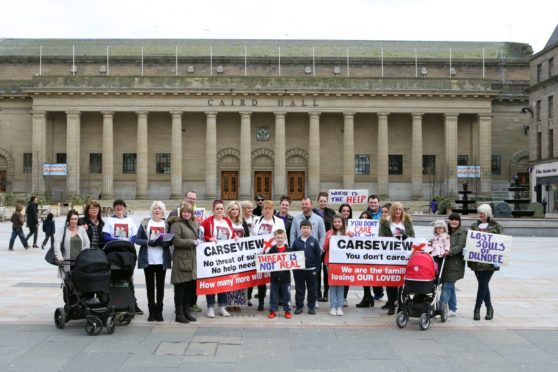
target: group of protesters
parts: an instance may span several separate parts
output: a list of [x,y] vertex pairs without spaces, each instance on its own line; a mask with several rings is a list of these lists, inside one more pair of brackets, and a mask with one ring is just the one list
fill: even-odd
[[[87,204],[82,218],[73,210],[68,213],[64,226],[53,244],[54,230],[47,237],[54,246],[57,260],[74,259],[81,250],[93,247],[102,248],[106,242],[113,240],[127,240],[140,246],[137,266],[144,271],[147,295],[148,321],[163,321],[163,305],[166,271],[171,268],[171,282],[174,287],[175,320],[181,324],[196,321],[195,313],[201,311],[196,293],[197,289],[196,249],[200,244],[260,235],[274,234],[276,244],[269,253],[300,250],[305,252],[305,269],[293,270],[295,286],[295,315],[304,312],[305,299],[308,314],[315,314],[320,302],[329,302],[330,315],[341,316],[348,305],[347,298],[349,286],[328,285],[330,242],[333,235],[353,236],[347,224],[355,215],[350,204],[342,204],[337,212],[327,206],[329,194],[320,192],[315,208],[310,198],[301,200],[301,214],[289,215],[291,200],[285,196],[281,197],[278,206],[258,193],[254,204],[248,200],[244,202],[215,200],[212,205],[212,214],[201,222],[195,215],[197,195],[194,191],[189,191],[180,205],[168,214],[163,201],[153,201],[149,217],[142,220],[138,227],[126,211],[127,205],[121,198],[113,202],[113,215],[104,219],[100,215],[101,205],[94,200]],[[467,230],[462,227],[460,214],[451,213],[446,220],[435,221],[430,251],[438,259],[446,258],[441,275],[442,289],[440,301],[448,306],[450,316],[455,316],[457,309],[455,283],[464,277],[465,263],[463,252],[466,244]],[[369,195],[366,209],[357,218],[379,220],[379,237],[394,237],[402,240],[415,237],[412,220],[401,202],[388,203],[382,206],[378,195]],[[255,295],[252,288],[206,295],[207,317],[214,318],[216,301],[219,315],[229,317],[231,311],[240,311],[242,306],[253,306],[252,299],[257,299],[257,311],[264,311],[267,285],[260,284]],[[473,319],[480,320],[480,312],[483,302],[486,308],[485,320],[491,320],[494,314],[489,287],[492,274],[500,268],[496,265],[468,261],[469,268],[473,270],[478,282],[478,286]],[[286,318],[291,318],[291,274],[271,273],[269,317],[274,318],[282,305]],[[484,204],[478,207],[478,219],[469,229],[501,235],[504,229],[493,219],[490,205]],[[380,286],[363,287],[362,299],[356,306],[360,308],[374,307],[375,302],[384,297],[384,288]],[[387,301],[382,307],[390,315],[394,315],[400,296],[401,287],[386,286]],[[22,231],[21,205],[12,216],[13,229],[10,250],[17,235],[28,249],[28,245]],[[33,223],[33,204],[36,208],[36,196],[30,202],[31,223]],[[62,252],[58,248],[61,238],[69,248]],[[37,226],[29,230],[37,240]],[[164,233],[170,233],[170,239],[160,239]],[[136,303],[136,314],[144,314]]]

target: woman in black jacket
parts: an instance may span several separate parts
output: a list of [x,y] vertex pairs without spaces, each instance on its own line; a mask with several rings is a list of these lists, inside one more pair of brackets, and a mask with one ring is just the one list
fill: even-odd
[[101,208],[100,204],[96,201],[90,201],[86,206],[84,212],[84,217],[81,218],[79,223],[86,231],[90,241],[91,247],[103,248],[105,243],[103,239],[103,235],[102,232],[104,224],[100,212]]

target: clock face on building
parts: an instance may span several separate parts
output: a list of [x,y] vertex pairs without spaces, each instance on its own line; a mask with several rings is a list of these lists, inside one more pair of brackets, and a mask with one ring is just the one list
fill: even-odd
[[270,134],[269,127],[258,127],[256,133],[256,137],[258,141],[268,141],[270,138]]

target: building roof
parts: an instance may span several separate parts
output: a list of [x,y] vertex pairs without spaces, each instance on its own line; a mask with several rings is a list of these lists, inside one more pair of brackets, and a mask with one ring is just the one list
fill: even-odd
[[546,44],[544,48],[545,49],[550,46],[555,44],[558,43],[558,24]]
[[384,58],[449,58],[451,49],[451,58],[462,59],[479,59],[483,57],[483,50],[485,59],[523,59],[533,54],[532,46],[524,43],[500,42],[422,41],[333,40],[281,40],[215,39],[0,39],[0,57],[26,56],[30,57],[39,56],[41,47],[43,56],[48,57],[72,56],[72,47],[76,57],[84,56],[95,57],[107,56],[107,47],[111,57],[140,57],[143,49],[144,57],[159,57],[166,56],[193,57],[207,56],[222,57],[244,57],[246,52],[247,57],[278,57],[280,51],[281,57],[290,58],[294,57],[339,58],[347,58],[347,52],[351,58],[381,58],[382,54]]

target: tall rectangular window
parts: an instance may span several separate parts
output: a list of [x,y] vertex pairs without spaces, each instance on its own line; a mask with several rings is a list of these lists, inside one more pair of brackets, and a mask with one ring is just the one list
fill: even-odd
[[542,158],[542,137],[541,132],[537,132],[537,147],[536,151],[537,155],[537,160],[541,160]]
[[469,165],[468,159],[468,155],[458,155],[457,158],[457,165],[460,166],[465,166]]
[[535,104],[535,121],[537,121],[537,122],[541,120],[541,100],[537,100]]
[[547,99],[548,109],[548,118],[553,118],[554,108],[554,103],[553,96],[549,96]]
[[548,76],[549,78],[553,77],[555,73],[554,68],[554,58],[550,58],[548,62]]
[[23,156],[23,173],[30,174],[32,173],[32,153],[24,153]]
[[491,174],[494,175],[501,175],[501,155],[492,155],[491,162]]
[[123,173],[126,174],[135,174],[136,172],[137,153],[123,153]]
[[370,173],[370,155],[364,154],[358,154],[356,155],[355,156],[355,175],[369,175]]
[[90,153],[90,173],[102,173],[102,154],[100,153]]
[[59,164],[66,164],[67,162],[67,154],[65,153],[57,153],[56,156],[56,163]]
[[553,133],[553,129],[549,129],[548,134],[548,158],[550,159],[554,158],[554,150]]
[[536,75],[536,83],[541,82],[542,78],[542,64],[538,64],[537,66]]
[[389,155],[388,164],[388,168],[390,176],[391,175],[402,175],[403,173],[403,156],[401,155]]
[[159,174],[170,174],[171,172],[171,154],[169,153],[157,153],[156,156],[156,173]]
[[422,174],[425,175],[435,175],[436,173],[436,156],[434,155],[423,155],[422,164]]

